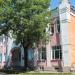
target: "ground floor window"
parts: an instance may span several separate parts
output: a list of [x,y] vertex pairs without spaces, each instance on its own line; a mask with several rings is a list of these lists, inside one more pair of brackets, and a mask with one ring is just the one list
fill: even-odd
[[28,52],[28,60],[31,61],[34,59],[34,53],[33,49],[29,49]]
[[42,48],[38,50],[38,55],[39,61],[45,61],[46,59],[46,48]]
[[52,59],[62,59],[62,55],[61,46],[53,46],[52,49]]

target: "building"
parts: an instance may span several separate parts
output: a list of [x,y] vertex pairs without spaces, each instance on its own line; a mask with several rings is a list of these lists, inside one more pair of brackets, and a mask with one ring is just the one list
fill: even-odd
[[[6,47],[7,49],[6,44],[6,40],[5,42],[6,37],[2,36],[0,36],[0,68],[2,68],[5,64],[6,52],[7,54]],[[4,39],[3,40],[3,38],[4,38]]]
[[11,67],[15,68],[16,66],[16,68],[21,67],[23,68],[24,66],[24,50],[21,44],[18,44],[18,46],[15,42],[15,39],[12,38],[10,33],[9,36],[5,36],[5,35],[0,36],[0,69],[9,68],[13,68]]
[[52,17],[50,25],[48,25],[48,27],[47,31],[48,31],[50,36],[50,40],[48,42],[45,46],[46,47],[42,49],[37,51],[36,49],[36,54],[39,56],[35,56],[38,58],[36,63],[37,63],[38,66],[37,66],[41,71],[41,69],[44,70],[63,71],[70,71],[75,69],[75,8],[72,6],[70,4],[68,0],[62,0],[59,6],[59,8],[58,6],[55,10],[54,8],[51,12],[52,12],[51,18]]
[[[48,24],[48,28],[46,30],[49,37],[49,39],[45,44],[41,42],[40,43],[37,48],[35,47],[31,48],[31,46],[28,50],[28,66],[29,68],[34,67],[36,71],[37,70],[43,70],[60,71],[70,71],[75,69],[75,35],[74,37],[75,33],[75,8],[71,6],[68,0],[62,0],[59,6],[55,9],[51,10],[52,14],[51,17],[51,22],[52,23]],[[7,36],[2,36],[3,40],[2,42],[0,37],[0,67],[2,68],[6,66],[9,67],[13,66],[14,67],[18,67],[22,66],[23,68],[24,64],[24,50],[22,46],[21,45],[21,44],[16,45],[14,40],[11,36],[5,37]]]

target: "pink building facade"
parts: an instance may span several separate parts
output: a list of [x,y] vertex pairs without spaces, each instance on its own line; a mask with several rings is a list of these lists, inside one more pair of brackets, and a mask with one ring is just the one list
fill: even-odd
[[68,0],[63,0],[57,8],[51,11],[52,15],[50,16],[52,17],[51,22],[52,23],[48,24],[48,28],[46,29],[47,33],[48,34],[50,38],[48,42],[46,44],[44,49],[43,50],[42,48],[40,53],[38,49],[37,53],[38,57],[37,55],[38,58],[40,54],[40,62],[39,60],[38,62],[39,59],[37,59],[37,63],[36,61],[38,69],[40,70],[44,70],[59,71],[68,71],[75,70],[74,61],[75,63],[74,54],[75,56],[74,52],[75,46],[74,48],[75,42],[74,38],[75,39],[74,35],[75,31],[74,33],[75,29],[74,25],[75,21],[75,8],[71,6]]

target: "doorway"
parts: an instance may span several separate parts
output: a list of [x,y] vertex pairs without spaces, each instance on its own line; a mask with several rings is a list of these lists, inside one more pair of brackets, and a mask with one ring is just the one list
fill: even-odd
[[12,65],[13,67],[17,67],[21,66],[21,52],[20,48],[14,48],[12,52],[12,59],[11,57]]

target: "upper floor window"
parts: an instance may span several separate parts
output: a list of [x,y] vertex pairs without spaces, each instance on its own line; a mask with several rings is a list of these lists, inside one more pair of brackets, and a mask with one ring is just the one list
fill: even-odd
[[50,31],[50,35],[53,35],[54,33],[54,25],[51,25],[49,31]]
[[57,24],[60,24],[59,19],[57,19]]
[[60,33],[60,22],[58,18],[57,21],[57,33]]
[[54,33],[54,28],[55,27],[51,26],[51,32]]
[[57,32],[60,33],[60,25],[58,23],[57,28]]

